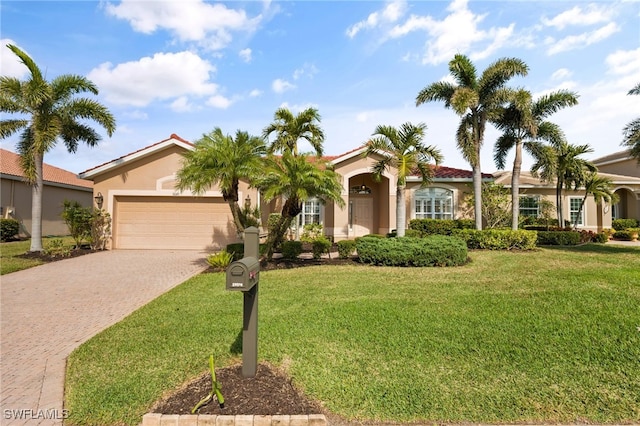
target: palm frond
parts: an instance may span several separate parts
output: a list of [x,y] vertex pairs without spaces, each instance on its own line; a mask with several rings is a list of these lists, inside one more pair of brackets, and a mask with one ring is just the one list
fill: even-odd
[[416,98],[416,106],[429,102],[436,101],[443,101],[445,104],[445,108],[451,108],[451,98],[455,90],[455,86],[448,82],[440,81],[431,84],[422,89],[418,94]]
[[467,56],[460,54],[456,54],[453,59],[449,63],[449,69],[451,74],[454,78],[458,86],[468,88],[474,90],[477,88],[477,72],[475,66]]

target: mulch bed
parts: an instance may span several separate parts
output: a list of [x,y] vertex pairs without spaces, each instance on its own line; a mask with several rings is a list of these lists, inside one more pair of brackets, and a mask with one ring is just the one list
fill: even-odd
[[[199,409],[198,414],[233,415],[297,415],[320,414],[324,411],[320,404],[311,400],[302,394],[285,374],[266,364],[259,364],[255,378],[246,378],[242,376],[242,365],[237,365],[216,370],[216,379],[220,384],[224,401],[224,409],[220,407],[215,397],[210,402]],[[151,411],[155,413],[168,414],[191,414],[191,410],[200,400],[208,395],[212,387],[210,372],[207,371],[171,395],[156,403]]]
[[24,254],[16,256],[16,257],[28,259],[39,259],[45,262],[49,262],[58,261],[74,257],[77,257],[93,253],[97,251],[87,247],[82,247],[78,249],[71,249],[67,255],[60,255],[54,256],[47,254],[43,252],[28,252]]

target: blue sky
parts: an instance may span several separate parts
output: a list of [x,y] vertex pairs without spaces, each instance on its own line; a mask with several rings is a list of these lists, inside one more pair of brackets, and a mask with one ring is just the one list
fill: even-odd
[[[85,75],[100,87],[99,100],[109,107],[118,121],[115,134],[92,149],[82,146],[76,155],[68,154],[61,144],[45,155],[45,162],[77,173],[176,134],[192,142],[218,126],[227,134],[241,129],[257,135],[272,121],[275,110],[283,105],[295,112],[310,106],[318,108],[326,135],[325,152],[335,156],[364,144],[379,124],[396,126],[408,121],[427,123],[426,143],[437,146],[444,155],[444,166],[469,168],[456,149],[454,137],[459,118],[439,102],[415,107],[415,95],[428,84],[448,78],[448,61],[458,52],[469,56],[480,72],[501,57],[519,57],[530,66],[529,76],[512,79],[511,86],[528,88],[536,97],[553,90],[568,89],[580,94],[579,105],[552,116],[563,128],[570,143],[591,144],[594,158],[620,150],[621,129],[640,113],[640,97],[625,94],[640,81],[640,1],[402,1],[250,1],[246,2],[160,1],[4,1],[0,2],[1,74],[24,78],[26,70],[4,46],[12,42],[27,52],[50,78],[63,74]],[[498,132],[488,127],[482,157],[482,171],[496,171],[491,155]],[[4,148],[14,150],[16,137],[1,141]],[[532,162],[526,157],[525,168]]]

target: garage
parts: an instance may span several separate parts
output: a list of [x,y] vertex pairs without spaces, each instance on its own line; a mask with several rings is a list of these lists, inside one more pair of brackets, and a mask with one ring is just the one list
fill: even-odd
[[221,197],[153,196],[115,196],[114,215],[113,244],[116,249],[190,249],[209,250],[222,248],[236,240],[232,217],[227,204]]

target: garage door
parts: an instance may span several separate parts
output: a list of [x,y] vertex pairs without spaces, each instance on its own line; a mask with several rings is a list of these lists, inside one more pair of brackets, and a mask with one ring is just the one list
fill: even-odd
[[221,198],[187,197],[146,197],[120,196],[116,197],[114,221],[114,247],[120,249],[214,249],[225,247],[228,243],[236,241],[232,218],[227,204]]

